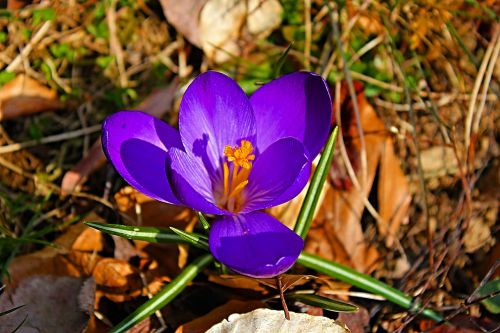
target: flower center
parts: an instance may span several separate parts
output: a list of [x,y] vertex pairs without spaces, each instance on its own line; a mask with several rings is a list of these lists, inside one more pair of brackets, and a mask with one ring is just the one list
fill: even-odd
[[239,211],[242,207],[244,199],[241,193],[248,183],[248,179],[252,165],[252,161],[256,158],[253,152],[254,149],[250,141],[245,140],[241,140],[240,145],[232,147],[229,145],[225,146],[224,151],[224,156],[227,158],[223,165],[223,192],[219,201],[219,205],[227,210],[235,212]]

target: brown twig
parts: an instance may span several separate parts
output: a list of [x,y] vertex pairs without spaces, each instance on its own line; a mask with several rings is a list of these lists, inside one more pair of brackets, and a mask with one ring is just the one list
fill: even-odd
[[285,315],[285,319],[290,320],[290,316],[288,308],[285,300],[284,293],[284,289],[282,283],[281,276],[277,276],[276,279],[277,284],[283,309]]

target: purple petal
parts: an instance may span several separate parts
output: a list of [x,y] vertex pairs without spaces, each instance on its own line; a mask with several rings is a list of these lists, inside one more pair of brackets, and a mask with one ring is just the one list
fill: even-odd
[[310,159],[313,160],[326,142],[330,126],[332,114],[332,103],[326,82],[317,74],[305,72],[296,72],[274,80],[258,89],[250,98],[256,121],[257,133],[257,147],[259,152],[264,151],[271,144],[284,137],[293,137],[304,143]]
[[301,238],[273,217],[263,212],[254,212],[250,213],[223,217],[212,224],[209,236],[209,242],[210,250],[215,258],[236,272],[248,276],[260,278],[269,278],[285,272],[294,264],[303,248],[304,244]]
[[220,170],[225,145],[238,146],[243,138],[255,144],[255,121],[250,103],[243,90],[229,77],[220,73],[209,71],[198,76],[188,87],[182,99],[179,116],[179,129],[185,150],[190,152],[202,160],[203,164],[210,174],[213,175]]
[[310,172],[310,163],[306,155],[305,149],[301,142],[293,138],[285,138],[276,142],[267,148],[255,161],[249,177],[247,186],[242,194],[246,199],[246,203],[242,210],[245,213],[266,208],[280,204],[291,199],[299,193],[307,182],[308,175]]
[[168,168],[169,166],[169,178],[177,198],[185,205],[201,212],[209,214],[226,214],[226,212],[215,205],[215,201],[212,188],[212,181],[210,176],[200,160],[189,154],[179,149],[173,149],[169,150]]
[[120,111],[106,118],[103,125],[102,138],[103,149],[108,159],[113,165],[119,174],[133,187],[139,191],[157,200],[169,203],[180,204],[172,191],[167,177],[166,168],[167,153],[170,148],[175,147],[182,148],[179,133],[173,128],[159,119],[139,111]]

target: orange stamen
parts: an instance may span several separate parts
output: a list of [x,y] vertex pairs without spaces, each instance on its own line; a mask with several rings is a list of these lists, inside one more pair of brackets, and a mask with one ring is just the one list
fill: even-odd
[[[223,164],[223,196],[218,200],[220,206],[231,211],[235,211],[241,209],[244,199],[241,194],[243,190],[247,185],[252,163],[255,159],[255,155],[253,153],[254,148],[251,142],[247,140],[241,140],[240,146],[231,147],[230,145],[226,145],[223,152],[227,160]],[[233,162],[233,167],[231,170],[228,163]],[[231,180],[229,178],[231,173]]]

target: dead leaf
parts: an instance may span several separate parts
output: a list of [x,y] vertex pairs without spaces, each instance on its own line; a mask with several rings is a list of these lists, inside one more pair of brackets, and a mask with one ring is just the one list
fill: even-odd
[[133,290],[141,287],[141,283],[138,271],[132,266],[126,262],[113,258],[104,258],[98,262],[93,271],[93,275],[98,286],[117,289],[124,292],[127,290]]
[[363,333],[368,331],[369,329],[370,316],[367,309],[358,305],[358,311],[352,313],[340,312],[337,321],[345,324],[349,329],[351,333]]
[[11,332],[26,318],[19,332],[83,332],[93,312],[95,289],[95,281],[91,278],[87,279],[71,277],[59,277],[35,275],[22,281],[18,288],[11,292],[7,292],[0,296],[0,312],[21,305],[25,306],[5,316],[0,316],[0,332]]
[[256,40],[267,37],[270,33],[280,25],[281,21],[282,8],[278,0],[251,0],[244,2],[236,0],[188,0],[182,1],[162,0],[161,4],[168,21],[193,44],[202,49],[208,58],[218,63],[224,62],[235,56],[241,56],[243,49],[251,47]]
[[262,287],[260,283],[255,279],[242,276],[238,275],[223,276],[210,274],[208,278],[209,281],[229,288],[246,289],[255,291],[265,293],[267,292],[266,288]]
[[[103,250],[104,246],[104,239],[103,234],[99,231],[95,229],[91,228],[84,228],[78,236],[72,245],[71,248],[76,251],[87,251],[91,252],[94,251],[98,252]],[[87,218],[91,219],[93,217],[89,216]]]
[[82,232],[89,227],[82,224],[77,224],[68,228],[66,232],[54,241],[55,247],[45,247],[44,249],[28,254],[16,257],[12,261],[8,268],[10,279],[4,282],[14,289],[23,279],[35,275],[71,276],[77,277],[81,275],[80,270],[68,260],[66,256],[74,242]]
[[0,121],[8,119],[13,119],[22,116],[45,111],[60,109],[65,106],[59,99],[55,91],[42,85],[37,81],[21,73],[13,80],[9,82],[0,88]]
[[[199,29],[199,17],[201,10],[208,0],[186,0],[182,1],[174,0],[160,0],[165,16],[170,24],[171,24],[194,45],[199,47],[201,44]],[[190,13],[190,15],[186,15],[186,13]]]
[[283,311],[279,311],[266,309],[257,309],[251,312],[243,314],[232,314],[228,319],[223,321],[209,329],[207,333],[251,332],[260,333],[268,332],[279,333],[297,333],[301,332],[322,333],[347,333],[350,331],[345,327],[337,323],[333,320],[325,317],[316,316],[312,316],[305,314],[290,312],[291,320],[286,320]]
[[225,304],[214,309],[205,315],[198,318],[188,323],[182,325],[177,328],[176,333],[201,333],[206,332],[209,328],[225,319],[230,315],[236,313],[245,313],[260,308],[267,308],[266,304],[259,301],[249,301],[231,300]]
[[[61,185],[61,190],[62,194],[68,194],[74,191],[77,191],[79,186],[81,186],[92,173],[102,167],[106,162],[106,158],[102,149],[101,138],[99,138],[93,145],[87,154],[75,167],[65,173]],[[160,118],[171,109],[171,107],[178,89],[178,80],[174,79],[168,86],[160,88],[152,92],[136,109],[154,116]]]

